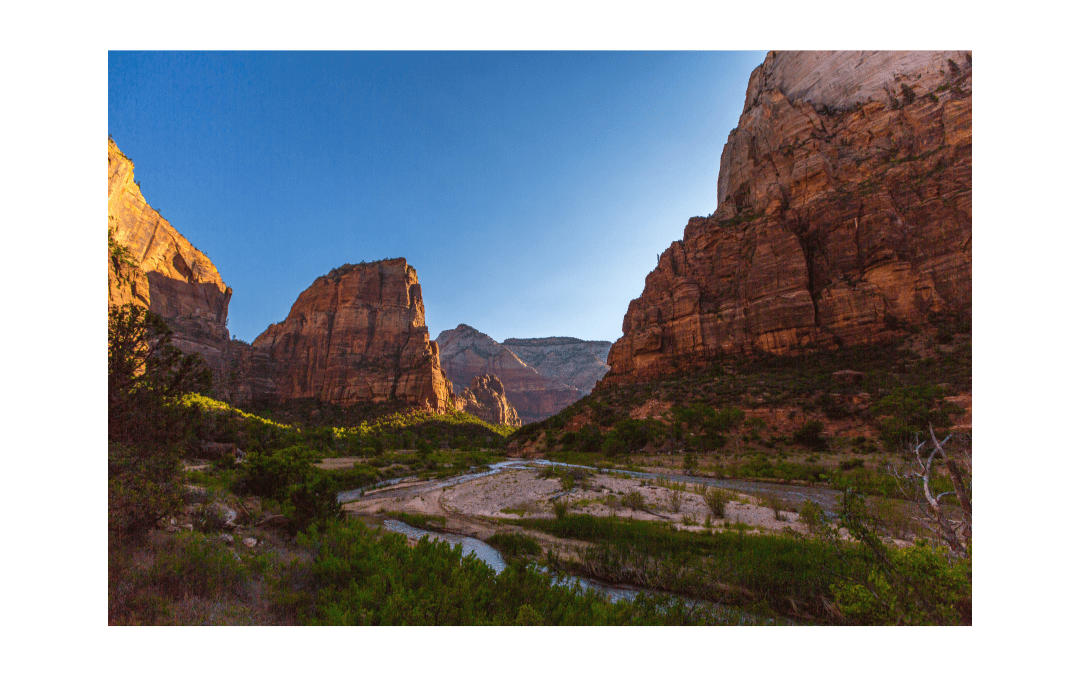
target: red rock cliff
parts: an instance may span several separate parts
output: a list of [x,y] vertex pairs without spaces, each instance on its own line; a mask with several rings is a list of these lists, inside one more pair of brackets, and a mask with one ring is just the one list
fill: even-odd
[[126,248],[132,259],[132,264],[119,263],[109,256],[109,307],[133,302],[163,316],[174,330],[173,343],[184,352],[201,354],[214,371],[215,390],[227,380],[225,372],[230,339],[226,323],[232,290],[226,286],[210,259],[197,249],[146,202],[134,178],[133,163],[118,148],[113,140],[108,140],[108,224],[114,241]]
[[610,350],[607,384],[644,379],[704,363],[725,353],[789,353],[803,349],[878,341],[939,314],[971,312],[971,58],[969,52],[772,52],[752,74],[738,128],[730,133],[721,158],[717,211],[708,218],[691,218],[681,239],[666,250],[624,318],[623,335]]
[[285,321],[272,325],[251,344],[254,352],[265,360],[279,400],[312,397],[331,403],[347,405],[363,402],[384,402],[392,399],[444,412],[448,407],[451,391],[440,365],[438,345],[429,340],[417,271],[402,258],[340,267],[318,279],[298,297]]

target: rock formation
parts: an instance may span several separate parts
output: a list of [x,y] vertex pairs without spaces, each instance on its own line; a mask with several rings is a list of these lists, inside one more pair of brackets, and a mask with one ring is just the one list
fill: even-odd
[[521,426],[521,421],[514,408],[506,398],[504,386],[497,376],[491,375],[481,375],[474,377],[470,387],[463,389],[453,397],[453,402],[456,409],[473,415],[492,424],[507,425],[517,427]]
[[298,297],[284,322],[270,325],[251,345],[256,355],[264,359],[278,399],[313,398],[340,405],[394,400],[409,404],[426,406],[441,413],[449,408],[451,391],[440,365],[438,344],[429,340],[421,291],[416,271],[401,258],[363,264],[342,266],[321,277]]
[[441,332],[435,341],[440,345],[441,361],[450,379],[458,390],[465,389],[474,377],[487,374],[496,375],[504,384],[507,397],[525,424],[547,418],[583,397],[607,370],[603,360],[611,343],[599,341],[586,341],[568,338],[509,339],[502,344],[468,325],[460,324],[457,328]]
[[220,387],[225,380],[230,340],[226,322],[232,290],[226,286],[210,259],[197,249],[146,202],[134,177],[133,164],[109,138],[108,147],[108,219],[110,235],[109,276],[109,307],[133,302],[162,316],[174,331],[172,343],[185,352],[201,354],[214,372],[216,394],[222,394]]
[[777,353],[882,340],[941,314],[971,314],[971,54],[963,52],[772,52],[752,74],[738,128],[730,133],[721,158],[716,212],[707,218],[691,218],[681,239],[665,251],[623,320],[623,336],[611,348],[606,385],[645,379],[705,363],[723,354],[767,352]]

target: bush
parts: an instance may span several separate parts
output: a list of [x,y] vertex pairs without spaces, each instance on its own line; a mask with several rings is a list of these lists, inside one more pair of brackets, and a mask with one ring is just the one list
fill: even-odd
[[826,439],[821,435],[824,430],[824,426],[822,422],[818,420],[810,420],[801,426],[793,435],[795,442],[815,450],[822,450],[826,449],[827,445]]
[[178,452],[174,450],[138,447],[110,441],[108,445],[108,525],[110,533],[122,536],[142,536],[162,518],[179,510],[183,504],[183,494],[180,487],[181,472]]
[[325,475],[308,476],[302,483],[289,487],[288,502],[292,508],[291,519],[291,529],[293,533],[306,528],[311,524],[316,523],[321,524],[328,520],[341,518],[341,507],[337,500],[335,487],[333,481]]
[[707,491],[704,497],[706,504],[709,508],[713,516],[720,518],[724,518],[725,509],[728,498],[727,492],[723,490],[714,488]]
[[235,486],[236,490],[242,494],[250,494],[265,498],[283,500],[288,498],[292,487],[304,483],[315,471],[313,464],[315,459],[303,446],[293,446],[273,453],[265,452],[250,454],[243,465],[242,473]]
[[617,454],[638,452],[646,446],[649,441],[662,435],[662,424],[655,420],[635,420],[631,419],[618,422],[605,439],[602,445],[603,452],[610,457]]
[[822,507],[813,501],[805,500],[799,511],[799,520],[807,526],[808,530],[812,533],[818,533],[827,523],[827,519],[824,511]]
[[932,425],[936,430],[942,431],[947,429],[950,423],[950,416],[963,411],[960,407],[944,401],[944,392],[941,387],[928,385],[898,387],[870,409],[875,417],[886,417],[878,422],[882,440],[889,450],[898,450],[912,442],[918,432],[924,431]]
[[630,508],[633,510],[640,510],[645,508],[645,500],[643,495],[639,492],[633,490],[622,496],[620,502],[622,506]]
[[838,582],[833,587],[839,609],[850,622],[861,624],[890,625],[970,625],[972,620],[971,610],[972,588],[970,559],[951,559],[940,549],[934,549],[923,540],[914,546],[902,549],[883,549],[891,569],[883,566],[873,571],[863,580]]
[[568,505],[565,499],[557,499],[552,502],[553,506],[554,514],[557,519],[561,519],[566,516],[568,509]]
[[142,536],[160,519],[175,511],[181,505],[179,456],[182,442],[198,422],[200,411],[181,404],[183,395],[206,390],[210,387],[210,373],[198,356],[186,356],[171,344],[171,330],[161,317],[133,304],[110,309],[108,323],[108,469],[109,532],[121,536]]

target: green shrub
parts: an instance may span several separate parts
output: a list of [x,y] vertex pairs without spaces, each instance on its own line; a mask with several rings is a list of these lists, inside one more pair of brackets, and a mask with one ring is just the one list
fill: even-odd
[[280,500],[287,499],[293,486],[303,484],[315,471],[313,464],[316,458],[303,446],[293,446],[273,453],[254,453],[248,456],[243,465],[242,472],[235,487],[239,493]]
[[720,518],[724,518],[726,504],[728,500],[728,492],[720,489],[709,489],[705,495],[705,501],[713,516]]
[[556,499],[552,501],[555,518],[561,519],[566,516],[568,509],[568,504],[566,500],[562,499]]
[[162,518],[179,510],[183,504],[179,453],[175,450],[137,447],[111,441],[108,445],[108,526],[110,534],[141,537]]
[[932,425],[937,430],[944,431],[949,427],[951,415],[962,412],[961,408],[944,400],[944,391],[941,387],[929,385],[898,387],[872,407],[871,412],[876,417],[884,417],[878,424],[882,440],[888,449],[897,450],[914,441],[917,433],[923,432]]
[[631,508],[633,510],[640,510],[645,508],[645,497],[639,492],[632,490],[622,496],[620,502],[623,507]]
[[824,426],[822,422],[818,420],[810,420],[803,424],[793,435],[795,442],[812,449],[817,450],[822,450],[826,449],[827,445],[826,439],[821,435],[824,430]]
[[942,549],[934,549],[923,540],[914,546],[901,549],[883,549],[889,565],[873,570],[863,581],[839,581],[833,587],[839,609],[851,623],[883,625],[971,625],[972,584],[970,559],[950,559]]
[[800,508],[799,513],[799,518],[800,522],[807,526],[808,530],[812,533],[819,533],[827,524],[827,519],[823,508],[818,504],[807,499]]

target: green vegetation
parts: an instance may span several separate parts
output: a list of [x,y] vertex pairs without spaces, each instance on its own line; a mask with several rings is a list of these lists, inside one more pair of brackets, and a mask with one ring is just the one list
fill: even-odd
[[827,542],[774,535],[749,535],[737,532],[701,533],[678,530],[664,523],[573,514],[558,520],[543,519],[517,520],[514,524],[557,536],[590,542],[595,544],[582,552],[581,562],[561,562],[569,570],[616,583],[630,583],[705,599],[749,606],[762,611],[829,620],[828,600],[832,594],[830,586],[845,575],[850,576],[862,571],[866,564],[850,551]]
[[724,518],[726,504],[729,500],[729,496],[728,491],[720,489],[711,489],[706,491],[705,496],[705,501],[710,510],[712,515],[720,518]]
[[184,439],[193,425],[193,416],[177,403],[184,394],[210,388],[210,374],[197,356],[185,356],[171,344],[171,331],[161,317],[133,305],[110,309],[108,351],[108,415],[109,527],[110,537],[142,537],[159,519],[176,511],[182,504],[179,484],[180,462]]
[[633,602],[611,603],[595,592],[552,584],[552,578],[517,559],[500,575],[474,557],[461,557],[461,548],[425,538],[410,548],[403,535],[378,533],[355,521],[330,524],[324,531],[310,531],[298,537],[311,562],[294,561],[283,573],[274,596],[275,610],[283,622],[318,625],[589,625],[702,624],[710,621],[707,612],[680,601],[639,595]]
[[[488,539],[511,563],[501,576],[444,543],[424,541],[410,547],[403,538],[342,519],[335,494],[399,476],[440,477],[472,471],[501,458],[510,442],[539,441],[552,458],[611,469],[638,464],[756,479],[826,482],[846,492],[839,522],[830,521],[818,505],[762,500],[776,514],[798,511],[800,523],[780,534],[760,533],[744,523],[721,522],[728,501],[747,498],[722,489],[696,488],[709,506],[705,532],[680,530],[669,523],[574,514],[565,498],[552,502],[556,518],[515,518],[514,526],[588,544],[568,561],[549,551],[547,566],[586,576],[745,607],[757,615],[830,623],[970,623],[970,535],[961,557],[944,549],[932,530],[918,522],[915,503],[893,499],[903,494],[892,472],[899,454],[918,430],[947,428],[960,409],[945,400],[946,391],[970,389],[970,342],[964,317],[941,316],[922,358],[896,345],[839,349],[806,357],[732,359],[661,381],[597,391],[549,420],[513,432],[461,413],[438,415],[393,404],[342,408],[310,400],[241,409],[207,397],[210,374],[196,357],[183,356],[169,344],[169,326],[145,310],[129,307],[109,312],[109,623],[526,624],[685,624],[747,621],[747,617],[642,594],[632,603],[617,603],[557,585],[533,565],[543,550],[529,534],[501,532]],[[180,457],[199,458],[207,443],[236,444],[242,463],[227,453],[202,472],[180,472]],[[590,484],[591,470],[549,466],[541,474],[559,480],[563,492]],[[669,491],[659,511],[684,511],[686,484],[657,479]],[[415,527],[445,530],[448,522],[440,516],[386,513]],[[646,509],[643,493],[633,490],[603,501],[610,508]],[[934,495],[950,491],[950,477],[940,461],[929,475]],[[654,417],[632,419],[629,412],[648,401],[661,402]],[[320,469],[321,459],[351,457],[343,469]],[[893,537],[928,539],[903,550],[887,542]],[[863,379],[832,378],[832,371],[858,368]],[[171,516],[188,521],[192,533],[166,527]],[[833,432],[838,421],[859,430],[849,438]],[[776,412],[743,412],[763,402]],[[239,542],[257,530],[258,547]],[[837,527],[845,526],[855,540],[841,540]],[[686,513],[682,523],[694,527],[700,519]],[[529,517],[529,508],[503,509]],[[945,498],[944,511],[960,508]],[[237,511],[235,524],[222,511]]]
[[538,556],[543,552],[540,544],[532,537],[519,533],[498,533],[485,540],[488,544],[495,548],[506,558],[515,558],[527,556]]
[[944,390],[939,386],[920,385],[897,388],[872,407],[872,413],[880,418],[878,423],[882,439],[888,449],[899,449],[913,440],[918,432],[926,430],[931,424],[935,429],[948,431],[951,415],[963,412],[959,407],[944,400]]

